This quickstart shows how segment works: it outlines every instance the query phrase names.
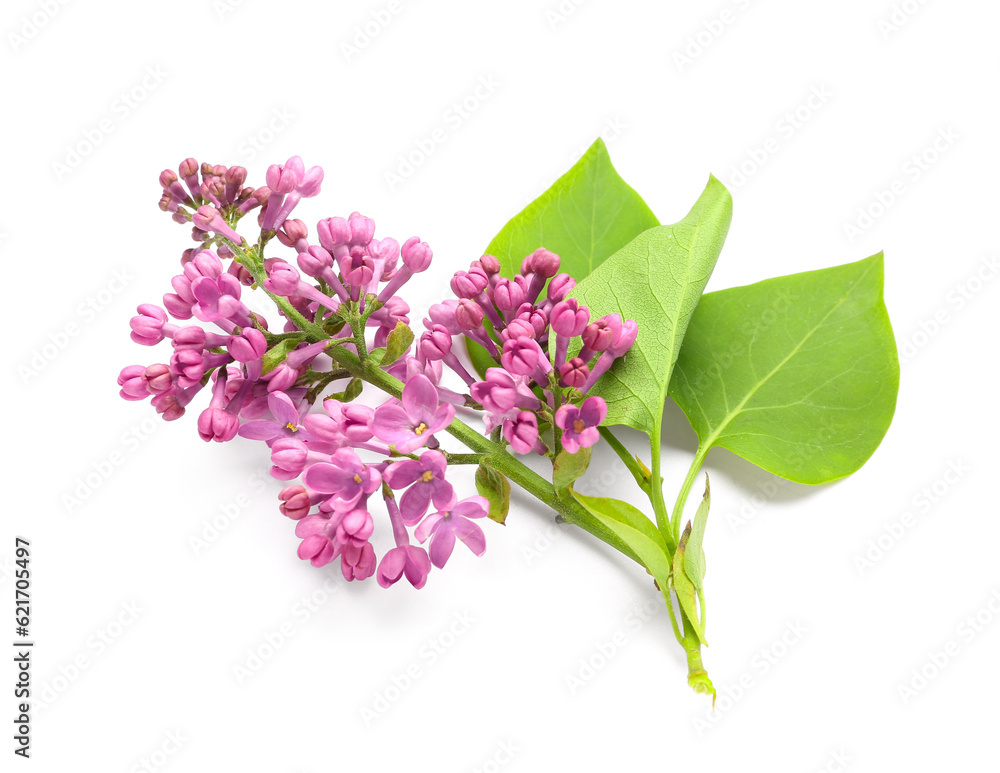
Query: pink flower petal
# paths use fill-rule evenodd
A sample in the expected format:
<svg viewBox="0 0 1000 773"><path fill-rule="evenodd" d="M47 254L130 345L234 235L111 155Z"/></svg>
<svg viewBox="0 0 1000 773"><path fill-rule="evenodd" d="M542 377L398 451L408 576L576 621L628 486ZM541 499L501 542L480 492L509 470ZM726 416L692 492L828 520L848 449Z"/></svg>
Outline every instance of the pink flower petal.
<svg viewBox="0 0 1000 773"><path fill-rule="evenodd" d="M485 536L481 528L476 524L464 518L457 518L455 521L454 533L475 555L482 556L486 550Z"/></svg>
<svg viewBox="0 0 1000 773"><path fill-rule="evenodd" d="M455 544L455 533L449 524L445 524L443 528L439 527L435 532L430 544L429 555L430 559L434 566L440 568L444 567L453 551Z"/></svg>
<svg viewBox="0 0 1000 773"><path fill-rule="evenodd" d="M397 444L414 437L413 424L406 411L398 405L382 405L376 411L371 426L371 430L378 439L390 444Z"/></svg>
<svg viewBox="0 0 1000 773"><path fill-rule="evenodd" d="M433 384L426 376L416 375L409 380L403 389L402 398L402 403L406 413L409 417L412 425L417 425L421 422L429 425L439 402L437 391Z"/></svg>

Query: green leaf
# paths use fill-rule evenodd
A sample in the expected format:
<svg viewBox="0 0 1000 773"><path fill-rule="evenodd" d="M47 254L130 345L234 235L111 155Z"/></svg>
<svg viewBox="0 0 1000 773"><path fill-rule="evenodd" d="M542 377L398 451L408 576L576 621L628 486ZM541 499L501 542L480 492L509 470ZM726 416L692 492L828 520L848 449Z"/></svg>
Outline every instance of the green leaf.
<svg viewBox="0 0 1000 773"><path fill-rule="evenodd" d="M333 399L343 403L347 403L352 401L360 395L363 389L364 381L354 376L348 383L342 392L332 393L323 398L324 400Z"/></svg>
<svg viewBox="0 0 1000 773"><path fill-rule="evenodd" d="M273 346L263 355L262 362L262 375L269 373L285 361L289 353L295 349L304 339L304 337L291 338L283 339Z"/></svg>
<svg viewBox="0 0 1000 773"><path fill-rule="evenodd" d="M490 505L488 517L492 520L504 525L509 509L511 490L509 482L505 476L490 466L483 460L477 470L475 476L475 480L478 493L489 501Z"/></svg>
<svg viewBox="0 0 1000 773"><path fill-rule="evenodd" d="M580 280L639 233L658 224L658 220L641 198L618 174L612 164L603 140L597 139L577 163L548 189L505 225L485 250L500 260L502 274L509 277L517 273L523 258L542 246L561 257L561 270Z"/></svg>
<svg viewBox="0 0 1000 773"><path fill-rule="evenodd" d="M589 512L618 537L636 554L656 580L664 594L669 586L671 563L669 550L662 535L653 523L640 510L625 502L609 498L591 497L572 492L573 497Z"/></svg>
<svg viewBox="0 0 1000 773"><path fill-rule="evenodd" d="M584 474L588 468L591 456L591 447L581 447L575 455L563 450L557 455L553 462L553 483L556 491L561 493L566 491L572 483Z"/></svg>
<svg viewBox="0 0 1000 773"><path fill-rule="evenodd" d="M679 603L692 628L693 628L702 644L708 646L698 615L699 610L696 586L684 570L685 558L692 530L692 526L689 522L682 534L673 558L671 579Z"/></svg>
<svg viewBox="0 0 1000 773"><path fill-rule="evenodd" d="M624 424L651 434L659 428L672 370L688 325L721 250L731 220L732 200L725 187L713 176L687 216L677 224L656 227L642 233L613 255L573 289L571 295L590 308L592 319L613 312L638 323L638 335L633 348L598 381L590 393L604 397L608 407L606 425Z"/></svg>
<svg viewBox="0 0 1000 773"><path fill-rule="evenodd" d="M700 439L700 454L720 445L773 473L800 483L817 484L841 478L859 469L878 447L892 420L898 391L899 367L894 337L883 299L883 258L881 253L855 263L783 277L705 295L691 321L669 390L689 419Z"/></svg>
<svg viewBox="0 0 1000 773"><path fill-rule="evenodd" d="M405 353L412 343L414 339L414 335L412 331L404 322L400 320L392 331L388 334L385 354L380 363L381 368L387 366L398 360Z"/></svg>
<svg viewBox="0 0 1000 773"><path fill-rule="evenodd" d="M706 484L704 496L697 510L685 551L684 560L684 571L698 592L702 594L703 579L706 571L706 564L703 541L710 505L710 486L708 477L706 473Z"/></svg>

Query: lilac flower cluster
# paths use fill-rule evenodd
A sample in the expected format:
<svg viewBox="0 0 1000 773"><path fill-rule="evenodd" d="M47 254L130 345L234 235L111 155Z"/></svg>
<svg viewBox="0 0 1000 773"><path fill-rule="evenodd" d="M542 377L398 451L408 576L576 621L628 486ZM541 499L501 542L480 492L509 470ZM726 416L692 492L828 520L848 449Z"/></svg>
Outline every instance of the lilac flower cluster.
<svg viewBox="0 0 1000 773"><path fill-rule="evenodd" d="M543 439L547 426L552 432L551 443L572 454L597 442L598 430L608 411L603 398L586 394L615 361L630 349L637 335L637 324L614 313L592 321L589 309L567 296L576 283L568 274L558 273L560 258L542 247L523 259L519 274L511 278L501 277L499 260L486 254L451 279L451 287L458 298L431 307L417 355L425 362L440 362L452 368L468 385L472 398L483 407L487 433L499 429L511 449L520 454L551 452ZM455 337L463 335L483 347L498 367L487 368L484 381L474 378L453 353Z"/></svg>
<svg viewBox="0 0 1000 773"><path fill-rule="evenodd" d="M487 432L519 454L574 452L594 444L607 409L602 399L587 392L636 339L636 324L611 314L592 321L589 310L567 296L575 281L559 271L559 257L543 248L526 257L517 276L503 279L497 259L487 254L453 277L450 285L459 299L433 305L413 354L407 304L397 293L416 274L429 268L433 251L419 239L375 238L375 222L359 213L318 220L313 240L304 221L289 218L299 201L319 194L324 172L295 157L268 169L265 186L248 188L246 169L185 162L160 174L160 207L181 224L190 224L196 246L187 250L162 304L141 304L131 322L133 341L151 347L168 340L172 350L167 362L125 367L119 377L120 395L127 400L149 400L165 420L178 420L202 389L211 394L196 423L204 441L227 442L238 436L268 445L274 478L288 484L279 494L280 511L295 522L299 557L318 567L337 561L346 580L376 579L385 588L405 577L416 589L424 586L432 566L444 568L459 540L478 556L485 551L485 535L476 521L490 514L490 502L480 495L460 499L446 476L450 463L480 463L478 455L452 455L440 447L439 436L454 425L457 409L482 409ZM479 380L458 359L454 340L462 335L484 347L495 363ZM243 301L246 288L265 290L284 320L278 333ZM381 497L396 546L378 558L371 540L376 528L371 505ZM393 394L376 406L355 403L362 377L371 382L373 369L383 377L375 382ZM243 218L255 211L258 233L251 243L235 230ZM464 382L465 392L454 391L441 383L445 365ZM269 254L275 242L295 254L287 260ZM350 379L341 392L321 396L331 384Z"/></svg>
<svg viewBox="0 0 1000 773"><path fill-rule="evenodd" d="M376 408L349 403L345 396L323 400L323 413L308 412L322 389L347 374L340 373L329 355L333 346L355 351L384 346L398 323L408 324L409 306L395 294L416 273L426 270L433 254L416 236L400 244L392 238L375 239L375 222L359 214L319 220L314 243L304 222L288 218L300 200L318 194L324 173L294 157L268 169L266 187L245 187L246 169L199 164L192 158L161 174L161 207L180 223L191 223L197 246L182 253L181 267L161 305L141 304L131 322L133 341L150 347L169 339L173 350L168 362L125 367L119 377L120 395L127 400L149 400L166 421L178 419L198 393L207 388L212 397L196 423L203 440L225 442L239 436L268 444L275 479L302 482L282 489L280 511L296 522L300 557L319 567L338 559L346 580L363 580L375 574L380 585L388 587L404 576L417 588L424 586L431 566L444 567L458 538L479 556L485 551L485 536L474 520L488 515L489 502L479 495L460 500L445 478L447 459L435 436L449 425L464 397L437 385L442 367L405 354L385 370L405 382L401 400L390 398ZM267 320L248 309L241 297L245 286L261 285L276 301L286 319L283 333L271 333ZM370 539L375 527L368 500L378 491L384 501L396 545L378 562ZM234 230L241 218L255 210L261 235L253 246ZM265 247L274 239L296 252L296 266L279 258L263 258ZM310 343L291 313L295 312L329 336ZM430 550L411 544L409 529ZM192 317L209 326L177 324ZM358 451L383 459L364 461Z"/></svg>

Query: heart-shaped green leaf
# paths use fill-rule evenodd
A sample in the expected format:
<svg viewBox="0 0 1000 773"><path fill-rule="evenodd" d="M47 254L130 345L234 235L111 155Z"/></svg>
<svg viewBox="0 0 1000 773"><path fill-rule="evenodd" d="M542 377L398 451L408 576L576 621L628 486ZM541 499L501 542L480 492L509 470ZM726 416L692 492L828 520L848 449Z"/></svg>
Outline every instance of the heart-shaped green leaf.
<svg viewBox="0 0 1000 773"><path fill-rule="evenodd" d="M503 276L512 276L519 271L522 259L543 246L561 257L560 269L578 280L586 276L603 261L641 232L658 224L658 220L641 198L618 174L612 164L603 140L597 139L575 165L542 194L508 222L487 247L486 252L498 258Z"/></svg>
<svg viewBox="0 0 1000 773"><path fill-rule="evenodd" d="M679 223L652 228L640 234L601 265L575 287L571 295L590 308L592 319L613 312L638 323L638 335L633 348L600 379L591 392L604 398L608 407L606 425L624 424L653 435L660 425L669 382L688 325L721 250L731 220L732 200L725 187L713 176L689 214Z"/></svg>
<svg viewBox="0 0 1000 773"><path fill-rule="evenodd" d="M894 337L883 299L883 257L879 254L855 263L773 279L704 295L692 319L670 384L670 393L683 410L700 438L700 454L720 445L773 473L800 483L817 484L841 478L859 469L878 447L892 420L898 391L899 367Z"/></svg>

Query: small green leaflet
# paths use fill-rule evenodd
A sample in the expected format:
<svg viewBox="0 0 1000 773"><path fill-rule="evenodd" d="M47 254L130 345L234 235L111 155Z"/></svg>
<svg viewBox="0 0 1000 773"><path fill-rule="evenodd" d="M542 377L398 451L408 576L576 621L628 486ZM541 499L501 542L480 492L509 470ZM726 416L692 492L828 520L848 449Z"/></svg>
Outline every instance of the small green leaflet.
<svg viewBox="0 0 1000 773"><path fill-rule="evenodd" d="M581 447L576 454L571 454L564 450L560 451L553 462L553 484L560 497L570 487L572 483L584 474L588 468L591 456L591 447Z"/></svg>
<svg viewBox="0 0 1000 773"><path fill-rule="evenodd" d="M704 295L691 321L669 390L699 435L701 455L720 445L773 473L800 483L816 484L839 479L859 469L878 447L892 419L898 390L899 368L894 338L883 299L883 259L881 253L855 263L773 279Z"/></svg>
<svg viewBox="0 0 1000 773"><path fill-rule="evenodd" d="M591 514L625 543L638 557L657 581L662 592L666 595L668 587L671 568L669 550L663 537L653 523L640 510L625 502L608 498L591 497L572 492L573 497Z"/></svg>
<svg viewBox="0 0 1000 773"><path fill-rule="evenodd" d="M380 363L381 368L387 366L399 359L409 348L414 339L414 335L412 331L401 319L387 337L386 352Z"/></svg>
<svg viewBox="0 0 1000 773"><path fill-rule="evenodd" d="M703 580L706 570L705 554L703 547L703 542L710 506L710 486L707 474L706 475L706 485L703 498L697 510L685 551L684 570L698 592L702 593Z"/></svg>
<svg viewBox="0 0 1000 773"><path fill-rule="evenodd" d="M578 162L548 189L508 222L487 247L486 252L499 258L502 275L510 277L517 273L523 258L542 246L561 257L561 270L580 281L605 259L628 242L637 234L658 224L658 220L641 198L618 174L612 164L603 140L597 139Z"/></svg>
<svg viewBox="0 0 1000 773"><path fill-rule="evenodd" d="M604 398L608 406L606 425L625 424L651 435L659 428L672 371L688 325L721 250L731 220L732 200L725 187L713 176L688 215L678 223L653 228L641 233L580 282L570 294L591 309L592 320L611 312L638 323L638 335L633 348L600 379L591 392Z"/></svg>
<svg viewBox="0 0 1000 773"><path fill-rule="evenodd" d="M509 510L511 490L510 484L506 477L489 465L485 459L476 470L475 481L478 493L489 501L489 510L488 517L492 520L504 525Z"/></svg>
<svg viewBox="0 0 1000 773"><path fill-rule="evenodd" d="M690 624L695 631L701 643L707 647L702 624L699 620L697 590L693 581L687 574L684 568L686 554L693 526L689 523L682 533L673 558L671 579L679 603Z"/></svg>

